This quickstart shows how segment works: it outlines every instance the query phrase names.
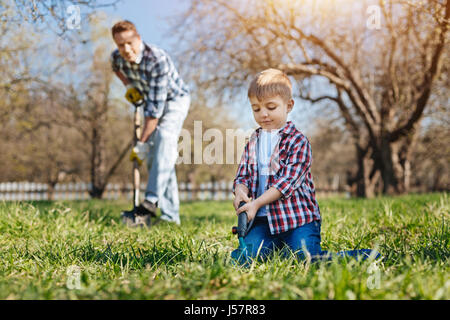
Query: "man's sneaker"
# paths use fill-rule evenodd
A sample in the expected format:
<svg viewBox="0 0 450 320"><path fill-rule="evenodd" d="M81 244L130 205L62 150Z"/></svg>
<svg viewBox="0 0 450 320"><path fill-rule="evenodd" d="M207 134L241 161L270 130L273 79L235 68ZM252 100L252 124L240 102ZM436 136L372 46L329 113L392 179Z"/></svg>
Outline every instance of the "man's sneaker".
<svg viewBox="0 0 450 320"><path fill-rule="evenodd" d="M136 214L136 210L131 210L129 211L124 211L121 213L122 221L125 225L131 228L141 227L145 227L150 228L151 226L151 218L149 214L144 214L144 215L137 213Z"/></svg>
<svg viewBox="0 0 450 320"><path fill-rule="evenodd" d="M150 228L151 226L151 218L150 214L146 214L142 215L138 214L135 217L135 226L138 226Z"/></svg>
<svg viewBox="0 0 450 320"><path fill-rule="evenodd" d="M137 213L140 215L150 215L150 216L155 218L156 217L157 205L147 200L145 200L139 205Z"/></svg>
<svg viewBox="0 0 450 320"><path fill-rule="evenodd" d="M122 222L126 225L130 227L133 227L135 223L135 210L131 210L129 211L123 211L121 214Z"/></svg>

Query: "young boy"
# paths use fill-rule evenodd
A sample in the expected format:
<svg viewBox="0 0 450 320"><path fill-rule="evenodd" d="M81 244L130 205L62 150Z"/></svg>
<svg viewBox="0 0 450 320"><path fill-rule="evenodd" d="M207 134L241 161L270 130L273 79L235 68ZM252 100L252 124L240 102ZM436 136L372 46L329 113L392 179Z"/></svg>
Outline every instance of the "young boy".
<svg viewBox="0 0 450 320"><path fill-rule="evenodd" d="M250 227L244 239L248 256L242 257L242 250L232 251L232 258L244 263L250 258L265 258L275 249L289 249L302 259L308 256L313 260L329 260L334 257L352 257L363 260L368 258L379 259L383 257L376 250L366 249L351 250L334 253L320 250L321 217L319 207L315 197L315 190L311 172L312 154L309 140L286 118L294 105L292 97L292 85L288 77L281 71L274 69L267 69L259 74L251 83L248 92L255 120L261 126L252 135L244 150L233 186L235 195L234 206L238 215L242 212L247 212ZM241 207L238 205L243 201L247 203Z"/></svg>
<svg viewBox="0 0 450 320"><path fill-rule="evenodd" d="M234 205L237 215L246 210L251 227L244 239L250 258L260 257L264 258L277 248L287 247L303 259L307 254L314 256L321 254L320 241L321 215L315 196L315 190L311 172L312 155L309 140L286 118L295 105L292 96L292 85L288 77L281 71L274 69L267 69L259 74L250 84L248 95L252 107L254 118L260 127L252 135L245 148L233 186L235 196ZM238 250L234 250L232 257L237 258ZM238 207L241 201L247 202L243 207Z"/></svg>

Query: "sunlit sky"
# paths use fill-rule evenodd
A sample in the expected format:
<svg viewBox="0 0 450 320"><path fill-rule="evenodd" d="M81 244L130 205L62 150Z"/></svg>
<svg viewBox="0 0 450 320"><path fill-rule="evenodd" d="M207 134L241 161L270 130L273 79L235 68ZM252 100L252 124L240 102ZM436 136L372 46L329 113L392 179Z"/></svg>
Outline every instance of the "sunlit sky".
<svg viewBox="0 0 450 320"><path fill-rule="evenodd" d="M139 32L145 41L156 44L165 49L169 48L170 41L174 39L168 35L169 29L168 18L172 17L186 9L190 5L190 0L166 0L162 1L158 0L122 0L114 7L104 9L104 11L120 18L130 20L136 25Z"/></svg>

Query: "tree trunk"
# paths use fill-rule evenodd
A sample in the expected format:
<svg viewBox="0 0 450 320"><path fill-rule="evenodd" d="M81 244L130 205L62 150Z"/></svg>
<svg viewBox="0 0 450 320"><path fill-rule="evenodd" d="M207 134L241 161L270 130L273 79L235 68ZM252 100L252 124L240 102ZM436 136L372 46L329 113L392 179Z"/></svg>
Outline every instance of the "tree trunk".
<svg viewBox="0 0 450 320"><path fill-rule="evenodd" d="M101 199L105 189L105 186L100 186L100 187L93 185L92 188L92 190L90 190L90 196L93 198L97 199Z"/></svg>
<svg viewBox="0 0 450 320"><path fill-rule="evenodd" d="M50 201L54 200L54 196L56 184L63 180L66 175L66 171L58 170L53 176L50 171L49 173L48 171L47 180L47 184L48 188L47 192L48 198Z"/></svg>
<svg viewBox="0 0 450 320"><path fill-rule="evenodd" d="M49 201L53 201L54 199L54 194L56 183L57 182L50 182L46 184L48 185L47 193L47 196L48 194L47 198Z"/></svg>
<svg viewBox="0 0 450 320"><path fill-rule="evenodd" d="M407 194L410 190L411 184L411 161L412 153L416 145L418 137L417 131L413 130L410 135L406 137L407 138L402 141L402 145L400 149L399 154L400 164L402 168L402 184L403 192Z"/></svg>
<svg viewBox="0 0 450 320"><path fill-rule="evenodd" d="M374 167L375 163L372 158L372 150L369 148L363 148L358 144L356 145L357 161L358 167L353 182L356 183L356 197L366 197L370 198L375 196L375 190L376 184L379 178L379 174Z"/></svg>
<svg viewBox="0 0 450 320"><path fill-rule="evenodd" d="M404 173L402 182L403 184L404 192L407 193L410 191L411 179L411 163L409 159L406 159L402 167L403 167L403 171Z"/></svg>
<svg viewBox="0 0 450 320"><path fill-rule="evenodd" d="M380 155L379 159L383 185L383 194L400 194L409 192L410 188L411 174L411 154L414 147L417 135L413 132L402 140L394 142L389 142L389 136L383 138L380 145Z"/></svg>
<svg viewBox="0 0 450 320"><path fill-rule="evenodd" d="M379 150L379 154L376 158L379 163L379 167L381 172L381 176L383 183L383 194L390 194L388 195L398 194L402 192L400 184L400 177L402 169L401 168L398 156L398 145L395 143L389 143L388 137L384 136L381 139Z"/></svg>
<svg viewBox="0 0 450 320"><path fill-rule="evenodd" d="M359 144L356 145L357 171L353 178L349 180L350 184L356 183L356 196L370 198L374 196L379 192L391 195L404 193L409 191L411 172L410 163L411 151L414 139L409 139L399 142L391 143L388 138L384 138L377 144L373 144L366 148L362 148Z"/></svg>
<svg viewBox="0 0 450 320"><path fill-rule="evenodd" d="M101 135L103 129L97 126L93 126L92 131L91 152L91 178L92 188L90 191L90 195L92 198L101 199L105 189L106 185L104 181L105 171L104 146L104 140Z"/></svg>
<svg viewBox="0 0 450 320"><path fill-rule="evenodd" d="M441 183L442 175L444 171L442 165L438 165L436 169L436 170L435 174L432 174L432 177L434 177L432 180L432 184L431 191L433 192L437 192L442 191L441 189L440 185ZM446 188L441 188L443 189L445 189Z"/></svg>

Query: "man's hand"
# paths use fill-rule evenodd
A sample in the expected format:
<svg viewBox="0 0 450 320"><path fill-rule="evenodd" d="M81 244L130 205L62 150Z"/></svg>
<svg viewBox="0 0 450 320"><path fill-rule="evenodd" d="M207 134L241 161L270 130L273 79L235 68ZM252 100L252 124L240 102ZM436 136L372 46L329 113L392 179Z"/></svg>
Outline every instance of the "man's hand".
<svg viewBox="0 0 450 320"><path fill-rule="evenodd" d="M140 166L146 157L149 152L149 148L148 144L140 141L138 141L136 145L132 150L131 154L130 155L130 161L138 160L137 161Z"/></svg>
<svg viewBox="0 0 450 320"><path fill-rule="evenodd" d="M247 187L246 186L242 184L238 184L235 189L235 198L233 202L233 205L236 211L239 207L239 203L243 201L247 203L251 201L251 200L248 196L249 191Z"/></svg>
<svg viewBox="0 0 450 320"><path fill-rule="evenodd" d="M140 141L145 142L146 142L155 130L156 130L159 120L158 118L146 117L144 119L144 124L142 132L140 139Z"/></svg>
<svg viewBox="0 0 450 320"><path fill-rule="evenodd" d="M143 101L143 97L140 91L134 87L130 85L127 85L127 90L125 96L126 99L131 103L135 105L139 102L142 101Z"/></svg>

